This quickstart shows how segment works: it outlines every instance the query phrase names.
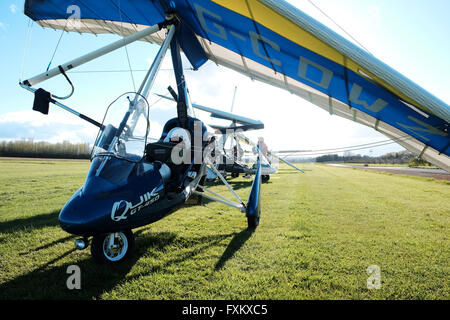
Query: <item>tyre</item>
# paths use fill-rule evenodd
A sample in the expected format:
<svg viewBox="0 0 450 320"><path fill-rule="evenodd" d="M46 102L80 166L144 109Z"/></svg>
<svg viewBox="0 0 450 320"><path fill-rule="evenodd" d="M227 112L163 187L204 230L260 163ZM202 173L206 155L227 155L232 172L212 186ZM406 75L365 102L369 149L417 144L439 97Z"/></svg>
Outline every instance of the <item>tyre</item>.
<svg viewBox="0 0 450 320"><path fill-rule="evenodd" d="M270 179L270 175L263 175L262 177L262 181L263 183L267 183Z"/></svg>
<svg viewBox="0 0 450 320"><path fill-rule="evenodd" d="M131 257L134 247L134 236L131 230L128 230L119 232L106 234L94 236L91 244L91 253L93 258L96 263L101 264L117 265L123 262Z"/></svg>
<svg viewBox="0 0 450 320"><path fill-rule="evenodd" d="M253 216L247 217L248 223L248 229L254 229L258 227L260 221L260 217L259 215L257 216Z"/></svg>

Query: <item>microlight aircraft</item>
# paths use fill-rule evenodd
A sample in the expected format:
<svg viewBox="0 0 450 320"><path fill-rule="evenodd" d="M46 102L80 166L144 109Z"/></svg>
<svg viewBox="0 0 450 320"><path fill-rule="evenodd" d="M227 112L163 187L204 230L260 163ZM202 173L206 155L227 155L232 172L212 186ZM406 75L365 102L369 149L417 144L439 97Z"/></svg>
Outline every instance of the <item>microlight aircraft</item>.
<svg viewBox="0 0 450 320"><path fill-rule="evenodd" d="M43 27L81 33L101 34L108 33L123 36L118 41L20 82L21 87L35 94L34 109L47 114L50 102L97 126L99 131L92 154L92 163L85 183L66 204L59 215L60 226L67 232L82 236L76 242L76 248L84 249L92 236L91 253L96 261L115 264L129 257L133 244L132 229L157 221L180 207L194 194L216 200L245 212L250 227L256 227L259 222L261 209L260 203L261 167L259 160L248 202L244 203L227 183L222 179L236 198L237 203L207 189L203 184L207 166L216 171L215 163L204 155L214 143L202 122L187 115L190 105L181 59L182 50L194 70L199 69L209 60L260 81L286 90L324 109L330 113L370 127L393 139L410 151L450 172L450 140L448 134L450 106L365 51L286 2L280 0L32 0L26 0L24 14ZM160 49L138 92L123 94L110 105L102 124L60 102L71 96L59 97L35 85L62 74L74 88L65 72L138 40L159 44ZM147 98L165 54L170 48L177 87L176 98L177 117L166 122L161 138L156 143L148 143L148 107ZM176 163L173 158L174 153L184 157L191 154L191 162ZM203 156L195 157L196 152Z"/></svg>

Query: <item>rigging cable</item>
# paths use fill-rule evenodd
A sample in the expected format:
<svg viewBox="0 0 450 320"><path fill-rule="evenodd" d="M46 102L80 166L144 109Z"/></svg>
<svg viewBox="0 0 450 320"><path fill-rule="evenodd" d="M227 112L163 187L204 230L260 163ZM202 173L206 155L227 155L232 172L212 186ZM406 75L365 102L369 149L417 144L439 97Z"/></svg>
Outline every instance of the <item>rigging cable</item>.
<svg viewBox="0 0 450 320"><path fill-rule="evenodd" d="M33 21L29 18L28 22L26 40L25 39L24 51L22 61L21 73L20 78L20 82L23 77L26 66L26 65L28 58L29 46L31 41L31 37L33 25Z"/></svg>
<svg viewBox="0 0 450 320"><path fill-rule="evenodd" d="M391 145L397 143L394 141L390 141L392 142L382 143L384 144L375 145L367 147L355 148L346 149L338 151L330 152L309 153L301 153L288 155L283 158L284 159L294 156L302 156L300 157L309 156L315 156L328 155L333 154L346 152L363 150L376 148L384 146Z"/></svg>
<svg viewBox="0 0 450 320"><path fill-rule="evenodd" d="M309 153L328 152L335 152L340 150L344 150L362 147L369 147L384 143L392 143L396 141L406 140L408 137L407 135L394 139L389 139L370 143L358 145L343 147L334 148L326 149L312 150L301 152L296 152L299 153ZM293 153L297 153L295 152L290 152Z"/></svg>
<svg viewBox="0 0 450 320"><path fill-rule="evenodd" d="M333 152L342 153L340 152L368 149L382 146L402 142L417 139L416 137L409 135L404 135L397 138L390 139L371 143L346 147L327 149L316 150L312 150L300 152L291 152L291 154L308 155L314 155L329 154ZM445 127L445 125L441 125L436 128L439 129Z"/></svg>
<svg viewBox="0 0 450 320"><path fill-rule="evenodd" d="M73 84L72 82L67 75L61 65L58 66L60 72L65 78L70 85L71 87L71 92L66 96L61 97L51 94L54 98L62 100L70 98L73 94L75 89ZM49 63L46 70L47 71L49 70L55 56L58 49L67 26L70 19L67 19L64 27L61 32L61 34L58 40L56 45Z"/></svg>
<svg viewBox="0 0 450 320"><path fill-rule="evenodd" d="M306 0L319 11L326 17L331 21L346 34L361 47L366 51L372 55L373 55L366 47L348 32L342 27L333 19L327 14L311 0Z"/></svg>
<svg viewBox="0 0 450 320"><path fill-rule="evenodd" d="M294 152L288 155L284 156L284 159L294 156L316 156L327 155L352 151L364 150L369 149L390 145L403 141L414 139L415 138L405 136L403 137L378 142L370 145L368 144L365 146L363 145L344 148L336 149L329 149L331 151L326 151L327 149L324 149L325 151L315 150L300 152Z"/></svg>
<svg viewBox="0 0 450 320"><path fill-rule="evenodd" d="M127 48L127 46L125 46L125 49L128 63L129 69L129 71L131 75L134 91L136 91L136 87L133 73L130 60Z"/></svg>
<svg viewBox="0 0 450 320"><path fill-rule="evenodd" d="M136 87L133 73L130 60L129 55L127 48L127 46L124 46L128 63L129 69L131 76L132 81L134 90L136 93ZM123 22L122 15L121 4L120 0L119 0L118 4L118 8L120 17L121 25L121 31L123 35Z"/></svg>
<svg viewBox="0 0 450 320"><path fill-rule="evenodd" d="M54 58L61 41L61 40L63 36L69 20L68 18L66 21L66 23L62 31L55 48L52 56L46 70L47 71L49 70Z"/></svg>

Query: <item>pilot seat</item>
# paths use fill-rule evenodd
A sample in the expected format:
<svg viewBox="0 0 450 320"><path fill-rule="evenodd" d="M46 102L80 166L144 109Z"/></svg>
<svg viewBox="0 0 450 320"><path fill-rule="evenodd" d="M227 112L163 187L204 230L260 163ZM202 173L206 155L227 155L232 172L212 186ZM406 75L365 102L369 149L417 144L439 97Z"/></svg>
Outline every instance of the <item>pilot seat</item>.
<svg viewBox="0 0 450 320"><path fill-rule="evenodd" d="M188 117L188 129L185 129L180 126L178 118L171 119L164 126L162 135L158 141L153 143L147 143L145 151L145 156L148 161L153 163L158 168L166 187L170 191L178 187L187 170L195 170L196 168L193 163L193 149L194 125L195 121L199 121L202 127L202 137L207 131L205 126L199 119ZM200 140L204 143L203 138Z"/></svg>

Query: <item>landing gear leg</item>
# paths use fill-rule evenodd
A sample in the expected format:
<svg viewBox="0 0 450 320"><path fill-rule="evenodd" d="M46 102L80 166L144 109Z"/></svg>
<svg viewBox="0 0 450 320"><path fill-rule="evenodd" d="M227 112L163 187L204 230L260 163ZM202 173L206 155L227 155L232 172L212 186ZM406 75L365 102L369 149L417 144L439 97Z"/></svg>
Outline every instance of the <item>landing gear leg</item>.
<svg viewBox="0 0 450 320"><path fill-rule="evenodd" d="M202 205L203 203L203 197L200 195L198 195L197 198L197 205ZM204 186L206 178L206 175L204 175L200 180L199 184L202 188ZM200 189L201 191L201 188Z"/></svg>

